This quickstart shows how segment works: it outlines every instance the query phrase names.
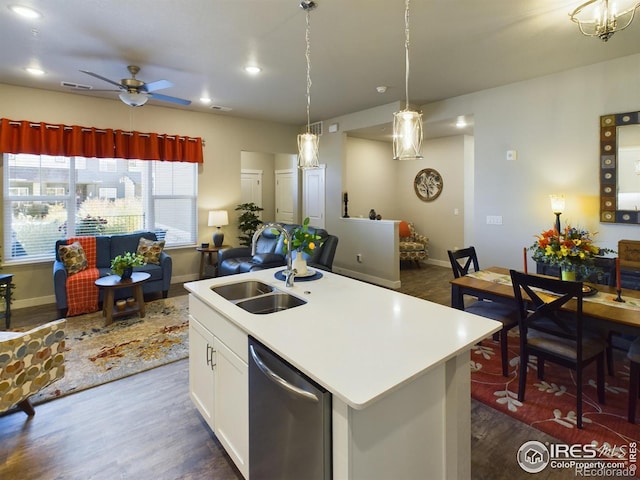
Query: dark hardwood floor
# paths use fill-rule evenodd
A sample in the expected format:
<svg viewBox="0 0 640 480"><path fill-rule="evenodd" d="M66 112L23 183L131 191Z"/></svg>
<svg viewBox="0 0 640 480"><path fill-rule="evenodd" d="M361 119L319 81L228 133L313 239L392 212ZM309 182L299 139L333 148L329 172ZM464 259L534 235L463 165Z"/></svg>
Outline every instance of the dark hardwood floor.
<svg viewBox="0 0 640 480"><path fill-rule="evenodd" d="M0 416L0 479L42 480L47 479L133 479L140 480L205 479L228 480L242 477L197 412L188 395L188 360L183 360L120 380L51 401L36 407L36 414L31 420L20 411ZM516 463L516 453L521 444L529 440L556 441L550 437L478 402L472 401L472 479L492 480L530 478ZM421 268L408 268L401 270L402 292L449 305L450 269L428 265ZM13 326L41 324L57 317L54 305L16 310L13 320ZM574 478L572 471L547 470L536 475L538 480ZM171 296L186 294L182 285L175 285L170 292Z"/></svg>

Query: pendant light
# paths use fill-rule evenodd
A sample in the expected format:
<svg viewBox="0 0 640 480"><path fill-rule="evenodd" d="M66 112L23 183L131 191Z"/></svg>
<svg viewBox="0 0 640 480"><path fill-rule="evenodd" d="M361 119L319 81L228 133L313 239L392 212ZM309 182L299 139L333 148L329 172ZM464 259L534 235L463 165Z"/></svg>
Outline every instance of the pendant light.
<svg viewBox="0 0 640 480"><path fill-rule="evenodd" d="M405 0L405 88L406 100L405 109L394 113L393 132L393 160L413 160L423 158L421 154L421 149L423 137L422 122L422 114L409 108L409 98L408 89L410 65L409 58L410 31L409 28L409 6L410 0Z"/></svg>
<svg viewBox="0 0 640 480"><path fill-rule="evenodd" d="M307 121L306 133L298 134L298 165L300 169L319 168L318 152L319 140L318 135L310 132L310 88L312 83L310 73L311 66L310 57L310 11L317 7L316 1L308 0L302 0L299 5L306 13L306 33L305 37L306 43L306 50L305 54L306 62L306 97L307 103L306 107Z"/></svg>
<svg viewBox="0 0 640 480"><path fill-rule="evenodd" d="M597 37L606 42L614 33L622 30L628 27L633 21L636 9L640 6L640 2L636 0L590 0L585 3L577 7L570 15L570 19L577 24L580 30L584 35Z"/></svg>

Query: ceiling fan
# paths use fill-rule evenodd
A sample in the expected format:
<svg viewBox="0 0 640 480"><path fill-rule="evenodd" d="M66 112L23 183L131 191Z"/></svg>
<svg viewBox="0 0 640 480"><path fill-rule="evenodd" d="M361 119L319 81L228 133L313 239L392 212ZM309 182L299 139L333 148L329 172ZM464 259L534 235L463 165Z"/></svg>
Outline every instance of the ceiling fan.
<svg viewBox="0 0 640 480"><path fill-rule="evenodd" d="M95 90L98 91L120 91L119 98L126 104L133 107L138 107L144 105L149 98L184 105L190 105L192 101L171 96L155 93L158 90L174 87L173 83L166 80L162 80L146 83L136 78L136 74L140 72L140 67L133 65L127 67L132 77L122 79L118 82L89 71L81 70L81 72L102 80L118 87L118 90Z"/></svg>

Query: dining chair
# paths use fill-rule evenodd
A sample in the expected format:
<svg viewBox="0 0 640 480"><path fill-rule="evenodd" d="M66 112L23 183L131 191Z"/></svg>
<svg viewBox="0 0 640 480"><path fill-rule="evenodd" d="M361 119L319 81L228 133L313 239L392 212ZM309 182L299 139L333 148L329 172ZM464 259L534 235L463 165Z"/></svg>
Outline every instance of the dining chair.
<svg viewBox="0 0 640 480"><path fill-rule="evenodd" d="M635 423L635 419L637 400L640 394L640 337L637 337L635 341L632 344L627 355L630 362L629 396L628 407L628 421L631 423Z"/></svg>
<svg viewBox="0 0 640 480"><path fill-rule="evenodd" d="M583 299L582 282L563 281L558 279L542 276L525 274L511 269L510 273L515 297L518 305L520 340L520 359L518 400L523 402L525 397L526 378L530 355L537 356L538 379L544 380L545 361L550 361L576 371L577 399L577 427L582 430L582 409L583 375L584 367L595 361L597 369L597 389L598 401L604 405L605 400L604 381L604 369L606 340L600 335L589 331L583 328ZM575 309L561 309L575 299Z"/></svg>
<svg viewBox="0 0 640 480"><path fill-rule="evenodd" d="M517 306L507 302L498 302L485 299L479 297L476 301L464 307L464 311L501 322L503 326L501 330L493 336L495 340L499 339L501 351L502 372L503 376L508 377L508 331L518 325L518 321ZM448 254L455 279L466 275L471 271L478 271L480 268L475 248L471 246L466 248L453 251L449 250Z"/></svg>

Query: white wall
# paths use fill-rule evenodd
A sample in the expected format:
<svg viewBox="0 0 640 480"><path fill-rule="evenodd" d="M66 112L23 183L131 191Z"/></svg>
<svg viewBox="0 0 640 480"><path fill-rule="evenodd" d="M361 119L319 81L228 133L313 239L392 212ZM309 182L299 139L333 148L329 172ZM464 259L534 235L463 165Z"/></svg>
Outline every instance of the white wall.
<svg viewBox="0 0 640 480"><path fill-rule="evenodd" d="M392 145L387 142L373 141L347 136L346 147L345 176L343 180L344 189L349 195L349 201L348 208L350 217L367 219L372 208L385 219L397 219L397 202L395 198L396 189L397 163L392 160Z"/></svg>
<svg viewBox="0 0 640 480"><path fill-rule="evenodd" d="M549 193L565 193L566 210L561 219L597 232L596 244L616 250L618 239L640 239L640 226L603 224L599 222L599 116L607 114L640 110L640 54L627 57L463 96L424 106L425 121L451 118L457 115L473 113L475 121L475 146L473 178L473 201L475 212L465 235L465 243L476 245L483 266L499 265L514 268L523 268L522 248L533 243L533 235L551 227L554 217L550 210ZM486 215L499 215L503 217L503 225L486 225ZM517 149L517 161L506 161L506 150Z"/></svg>
<svg viewBox="0 0 640 480"><path fill-rule="evenodd" d="M464 197L464 169L466 140L464 136L456 136L424 141L422 150L423 160L394 162L398 174L395 195L398 204L396 208L401 219L414 223L417 231L429 237L429 261L444 266L449 266L447 250L464 247L464 216L465 212ZM424 168L433 168L439 172L443 180L443 190L435 200L428 202L420 200L415 193L413 184L416 174Z"/></svg>

